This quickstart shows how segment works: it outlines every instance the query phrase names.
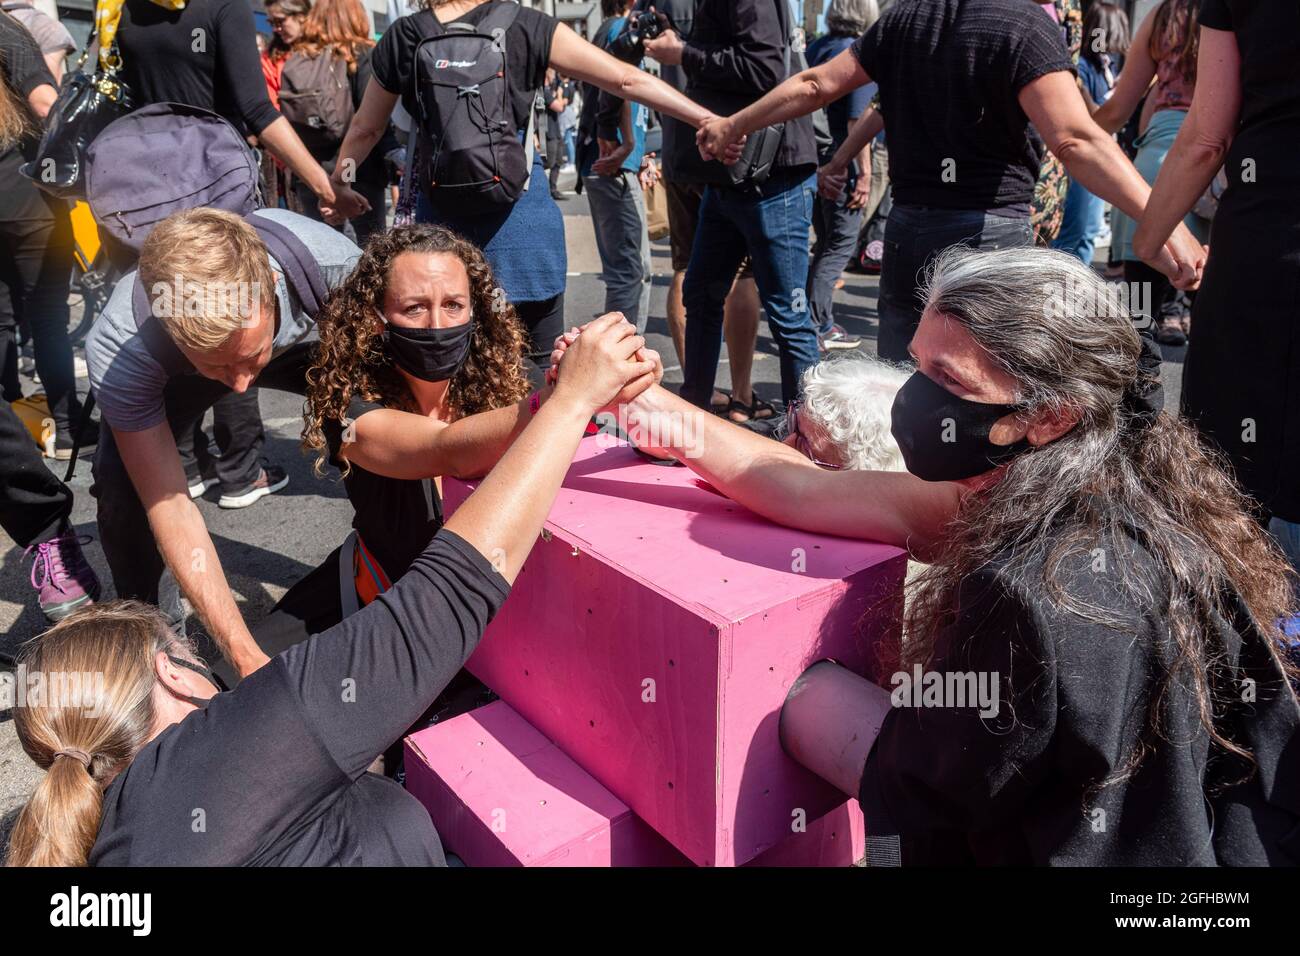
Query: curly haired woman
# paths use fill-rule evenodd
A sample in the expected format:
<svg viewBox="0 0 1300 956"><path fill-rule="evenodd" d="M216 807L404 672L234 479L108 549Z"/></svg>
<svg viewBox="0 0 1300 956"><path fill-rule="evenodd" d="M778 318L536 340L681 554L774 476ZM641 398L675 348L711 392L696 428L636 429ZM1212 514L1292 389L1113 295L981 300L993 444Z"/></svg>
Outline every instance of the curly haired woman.
<svg viewBox="0 0 1300 956"><path fill-rule="evenodd" d="M550 386L530 396L523 365L524 333L512 306L504 299L480 248L443 227L411 224L374 237L351 274L332 294L318 318L320 345L309 373L303 446L317 453L316 470L323 473L326 462L338 467L354 510L353 533L322 564L293 586L253 632L270 656L338 623L401 577L443 524L438 483L439 476L478 477L491 468L551 393ZM659 368L658 356L645 352Z"/></svg>

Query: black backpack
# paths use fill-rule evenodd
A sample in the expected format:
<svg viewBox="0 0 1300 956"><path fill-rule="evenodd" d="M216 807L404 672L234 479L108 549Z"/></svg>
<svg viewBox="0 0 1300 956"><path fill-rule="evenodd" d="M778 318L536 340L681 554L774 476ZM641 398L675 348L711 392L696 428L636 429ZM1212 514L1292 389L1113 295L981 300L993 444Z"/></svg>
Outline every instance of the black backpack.
<svg viewBox="0 0 1300 956"><path fill-rule="evenodd" d="M511 99L506 56L506 34L518 14L519 4L497 0L477 25L462 23L441 24L428 9L415 15L425 34L415 47L413 75L420 149L419 178L425 193L440 210L452 213L468 213L512 205L527 187L531 158L520 138Z"/></svg>
<svg viewBox="0 0 1300 956"><path fill-rule="evenodd" d="M327 49L313 57L293 52L286 60L281 74L280 111L290 123L316 159L333 159L354 115L352 89L346 61Z"/></svg>

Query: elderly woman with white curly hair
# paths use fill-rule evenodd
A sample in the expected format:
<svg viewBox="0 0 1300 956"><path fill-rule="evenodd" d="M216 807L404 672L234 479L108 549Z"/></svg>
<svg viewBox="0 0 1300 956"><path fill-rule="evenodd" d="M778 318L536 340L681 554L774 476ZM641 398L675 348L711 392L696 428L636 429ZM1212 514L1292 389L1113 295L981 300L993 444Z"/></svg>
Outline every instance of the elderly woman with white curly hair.
<svg viewBox="0 0 1300 956"><path fill-rule="evenodd" d="M902 472L906 470L901 452L891 433L891 410L896 394L908 378L909 372L870 356L857 355L824 361L807 370L802 377L802 398L789 405L781 433L783 440L822 468Z"/></svg>

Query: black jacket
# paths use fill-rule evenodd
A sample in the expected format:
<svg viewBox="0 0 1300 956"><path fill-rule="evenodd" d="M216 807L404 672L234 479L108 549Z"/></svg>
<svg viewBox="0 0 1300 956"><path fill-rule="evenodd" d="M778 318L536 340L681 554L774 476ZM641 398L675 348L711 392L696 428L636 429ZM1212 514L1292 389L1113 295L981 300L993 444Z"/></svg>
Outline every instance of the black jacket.
<svg viewBox="0 0 1300 956"><path fill-rule="evenodd" d="M926 672L991 676L1000 691L996 713L983 718L973 706L939 706L906 693L915 680L893 683L903 691L883 723L867 763L860 796L869 834L902 836L902 863L1127 866L1297 865L1300 859L1300 709L1239 599L1229 594L1230 619L1216 617L1203 639L1223 655L1211 678L1221 695L1215 727L1253 753L1254 765L1213 755L1186 678L1173 681L1157 696L1176 654L1160 601L1166 574L1131 521L1120 530L1102 533L1061 561L1056 580L1070 597L1114 615L1123 623L1117 629L1090 622L1064 609L1043 587L1041 558L1024 573L1011 573L1006 560L997 560L962 581L951 621ZM1151 748L1134 774L1096 786L1122 768L1141 740ZM1135 576L1150 598L1116 587L1121 567ZM1161 718L1161 733L1150 730L1153 712Z"/></svg>
<svg viewBox="0 0 1300 956"><path fill-rule="evenodd" d="M682 69L687 79L685 95L719 115L730 115L759 99L797 69L797 58L790 52L789 19L780 12L777 5L787 0L699 0L695 5L693 24L683 52ZM672 153L668 161L668 178L681 182L720 183L726 180L721 164L700 159L693 136L680 136L680 126L668 140ZM806 116L788 122L776 163L777 167L815 167L817 158L812 119Z"/></svg>

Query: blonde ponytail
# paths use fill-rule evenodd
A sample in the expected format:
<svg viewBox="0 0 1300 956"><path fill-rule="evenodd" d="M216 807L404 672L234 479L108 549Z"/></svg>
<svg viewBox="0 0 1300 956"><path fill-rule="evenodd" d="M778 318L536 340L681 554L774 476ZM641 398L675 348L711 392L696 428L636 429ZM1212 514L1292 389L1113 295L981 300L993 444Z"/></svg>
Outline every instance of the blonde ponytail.
<svg viewBox="0 0 1300 956"><path fill-rule="evenodd" d="M115 601L90 606L70 616L37 638L21 657L16 674L20 682L31 680L42 691L13 709L15 726L25 752L47 772L15 823L6 862L10 866L86 866L100 826L104 788L124 769L150 738L155 716L152 699L155 655L178 642L158 609L133 601Z"/></svg>

